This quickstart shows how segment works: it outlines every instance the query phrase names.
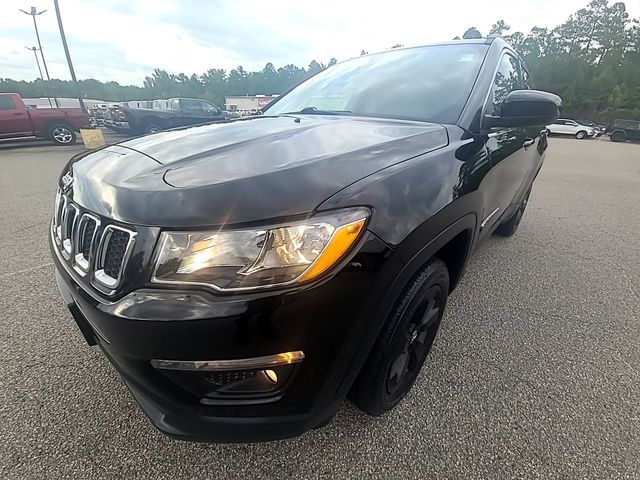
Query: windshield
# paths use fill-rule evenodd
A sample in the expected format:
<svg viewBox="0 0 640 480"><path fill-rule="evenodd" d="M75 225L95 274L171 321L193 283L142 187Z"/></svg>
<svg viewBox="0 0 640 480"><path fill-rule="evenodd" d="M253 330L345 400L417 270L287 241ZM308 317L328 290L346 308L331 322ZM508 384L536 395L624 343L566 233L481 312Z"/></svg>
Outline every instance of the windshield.
<svg viewBox="0 0 640 480"><path fill-rule="evenodd" d="M269 116L295 112L306 114L331 112L346 114L411 119L441 123L455 123L461 113L472 88L488 47L481 44L452 44L395 50L373 55L360 57L331 67L306 81L281 98L265 111Z"/></svg>

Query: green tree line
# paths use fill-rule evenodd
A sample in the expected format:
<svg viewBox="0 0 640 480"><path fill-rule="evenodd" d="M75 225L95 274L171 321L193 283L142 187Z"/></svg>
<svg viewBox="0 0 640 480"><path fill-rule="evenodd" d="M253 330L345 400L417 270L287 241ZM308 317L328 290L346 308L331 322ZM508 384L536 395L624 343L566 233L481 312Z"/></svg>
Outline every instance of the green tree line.
<svg viewBox="0 0 640 480"><path fill-rule="evenodd" d="M241 66L228 71L218 68L213 68L200 75L173 74L161 69L155 69L151 75L145 77L142 87L130 85L124 86L114 82L101 82L95 79L79 80L79 86L84 98L88 98L109 101L144 100L179 97L201 98L211 100L220 105L224 103L225 96L236 95L279 94L309 77L336 63L336 59L332 58L326 65L313 60L306 68L290 64L276 69L272 63L267 63L261 71L248 72ZM7 78L0 78L0 92L12 92L21 94L25 98L46 97L49 93L48 84L39 79L32 81L18 81ZM71 81L51 79L51 95L58 97L75 97L75 90Z"/></svg>
<svg viewBox="0 0 640 480"><path fill-rule="evenodd" d="M613 118L640 118L640 19L631 19L623 2L611 3L607 0L592 0L587 6L569 17L564 23L554 28L534 27L529 33L513 32L505 20L497 20L487 34L500 34L514 46L527 63L537 88L557 93L564 99L564 115L607 122ZM225 95L278 94L314 74L336 63L333 57L326 65L313 60L306 68L288 64L276 69L272 63L267 63L262 70L250 72L240 66L229 71L213 67L200 75L172 74L158 68L144 79L143 86L122 86L115 82L101 82L94 79L80 80L80 89L85 97L108 101L137 100L176 97L189 97L204 98L223 105ZM40 79L29 82L0 78L0 92L16 92L28 98L47 96L47 86ZM61 97L73 97L75 92L70 81L52 80L52 94ZM482 38L484 34L474 27L470 27L461 38ZM390 48L402 46L397 44Z"/></svg>
<svg viewBox="0 0 640 480"><path fill-rule="evenodd" d="M537 89L549 91L560 95L563 100L563 115L606 122L616 118L631 118L640 119L640 19L631 19L623 2L610 3L606 0L592 0L587 6L569 17L564 23L552 29L535 27L527 34L518 31L510 33L510 27L503 19L495 22L488 33L502 35L522 56L530 71ZM474 26L464 33L463 38L481 38L482 34Z"/></svg>

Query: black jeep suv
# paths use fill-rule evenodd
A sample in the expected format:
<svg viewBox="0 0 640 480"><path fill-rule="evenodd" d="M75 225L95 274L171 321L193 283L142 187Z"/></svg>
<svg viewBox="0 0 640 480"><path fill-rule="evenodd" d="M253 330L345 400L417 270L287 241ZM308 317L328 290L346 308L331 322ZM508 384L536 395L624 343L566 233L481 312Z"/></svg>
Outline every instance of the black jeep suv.
<svg viewBox="0 0 640 480"><path fill-rule="evenodd" d="M518 227L548 143L543 128L557 118L560 100L556 95L532 90L528 72L517 54L500 38L400 49L364 56L330 67L278 98L261 116L140 137L73 157L62 172L49 237L60 292L89 345L98 345L120 373L144 412L161 431L179 438L208 441L257 441L292 436L329 422L347 395L363 410L375 416L393 408L411 388L436 335L449 294L459 282L467 261L479 242L494 233L511 236Z"/></svg>
<svg viewBox="0 0 640 480"><path fill-rule="evenodd" d="M623 142L629 140L640 140L640 121L617 119L607 128L610 138L610 140L616 142Z"/></svg>

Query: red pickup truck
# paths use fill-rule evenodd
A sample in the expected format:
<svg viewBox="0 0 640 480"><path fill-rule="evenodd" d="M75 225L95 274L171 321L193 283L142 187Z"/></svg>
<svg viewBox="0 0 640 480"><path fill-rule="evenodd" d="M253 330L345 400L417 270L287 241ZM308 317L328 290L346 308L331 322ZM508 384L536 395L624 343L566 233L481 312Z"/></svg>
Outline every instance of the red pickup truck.
<svg viewBox="0 0 640 480"><path fill-rule="evenodd" d="M79 108L37 109L26 107L20 95L11 93L0 93L0 139L34 137L48 139L59 145L73 145L76 141L76 132L87 124L88 115Z"/></svg>

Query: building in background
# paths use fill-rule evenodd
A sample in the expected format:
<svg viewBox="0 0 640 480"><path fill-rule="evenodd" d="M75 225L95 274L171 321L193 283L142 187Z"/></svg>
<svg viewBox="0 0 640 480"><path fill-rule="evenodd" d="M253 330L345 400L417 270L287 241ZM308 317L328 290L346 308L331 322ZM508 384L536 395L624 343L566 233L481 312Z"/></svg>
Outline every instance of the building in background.
<svg viewBox="0 0 640 480"><path fill-rule="evenodd" d="M239 113L241 115L248 115L256 113L260 109L265 107L279 95L255 95L253 96L229 96L225 97L225 103L224 107L227 111Z"/></svg>

